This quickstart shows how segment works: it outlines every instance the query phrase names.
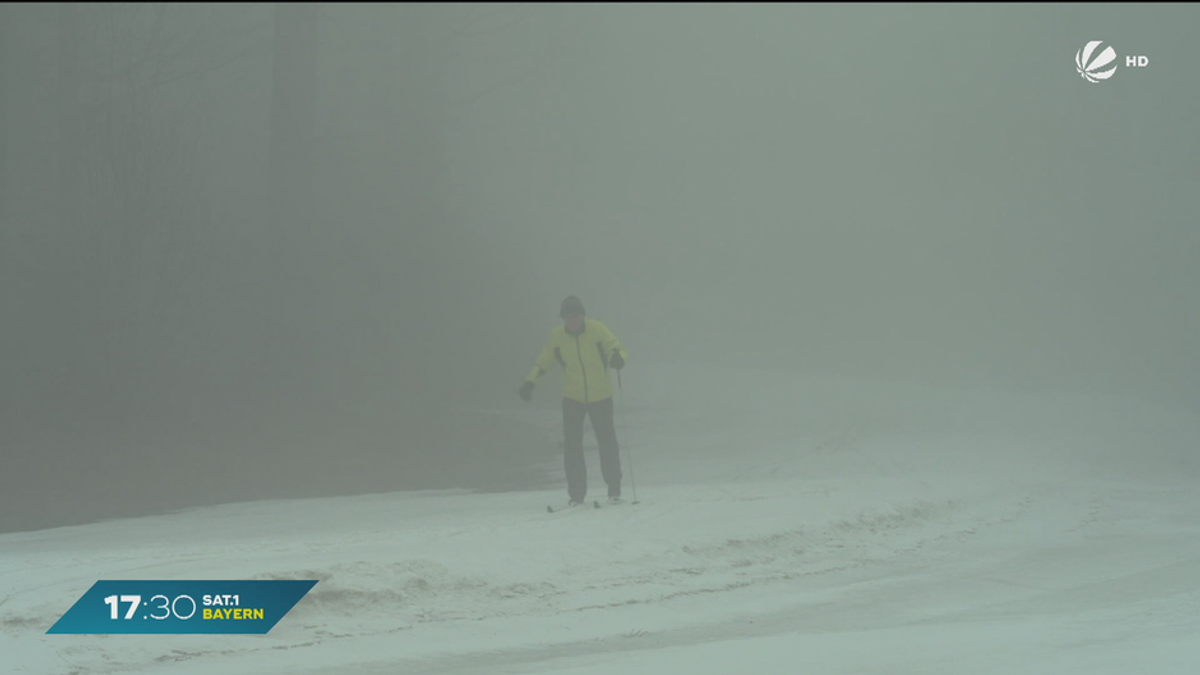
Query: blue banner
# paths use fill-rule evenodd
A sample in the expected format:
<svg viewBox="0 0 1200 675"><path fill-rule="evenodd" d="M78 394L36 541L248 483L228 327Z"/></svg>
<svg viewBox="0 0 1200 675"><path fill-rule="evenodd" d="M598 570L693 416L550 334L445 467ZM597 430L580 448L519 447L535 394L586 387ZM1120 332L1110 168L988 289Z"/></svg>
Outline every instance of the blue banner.
<svg viewBox="0 0 1200 675"><path fill-rule="evenodd" d="M308 580L180 580L158 581L136 580L99 580L46 632L62 634L265 634L298 603L318 581Z"/></svg>

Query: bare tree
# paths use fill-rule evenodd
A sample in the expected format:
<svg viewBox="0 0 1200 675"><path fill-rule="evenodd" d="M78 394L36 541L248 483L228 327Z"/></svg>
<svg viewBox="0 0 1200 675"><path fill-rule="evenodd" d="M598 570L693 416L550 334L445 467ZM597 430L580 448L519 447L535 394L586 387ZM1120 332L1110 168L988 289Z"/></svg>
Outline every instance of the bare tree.
<svg viewBox="0 0 1200 675"><path fill-rule="evenodd" d="M272 194L279 224L293 225L297 219L311 214L312 172L316 111L317 7L312 4L281 3L274 7L275 30L271 112L271 166Z"/></svg>
<svg viewBox="0 0 1200 675"><path fill-rule="evenodd" d="M313 211L317 80L317 49L318 7L314 4L279 3L273 7L274 28L270 140L270 234L264 268L270 276L266 281L268 305L263 314L263 380L279 383L290 395L288 403L295 404L298 393L313 391L312 364L318 359L311 341L319 309L313 304L316 264L313 254L314 229L319 225ZM285 403L277 393L268 398Z"/></svg>
<svg viewBox="0 0 1200 675"><path fill-rule="evenodd" d="M549 69L560 66L563 39L553 33L560 23L537 6L439 5L424 2L369 5L339 5L336 12L321 15L332 45L322 53L323 72L331 72L327 87L339 93L326 99L333 130L322 150L320 189L327 195L322 204L351 205L356 222L338 224L357 233L357 241L380 244L354 255L369 263L333 281L368 298L376 311L360 320L394 350L384 362L390 370L378 378L404 385L397 395L418 392L421 400L445 390L456 396L463 383L482 376L477 366L469 373L457 373L457 364L436 364L419 356L446 350L448 341L473 341L475 324L505 321L505 284L483 284L454 294L467 278L480 278L480 265L490 266L496 278L514 279L524 273L512 259L500 259L469 231L454 203L460 196L452 151L455 116L493 94L538 76L555 74ZM454 302L458 310L447 313L446 302ZM367 102L344 108L342 102Z"/></svg>
<svg viewBox="0 0 1200 675"><path fill-rule="evenodd" d="M79 47L81 35L79 15L81 10L77 3L63 3L58 8L58 97L57 106L59 129L58 201L60 230L68 230L75 225L77 203L79 159L77 153L79 147L78 118L80 83L80 68Z"/></svg>
<svg viewBox="0 0 1200 675"><path fill-rule="evenodd" d="M61 365L63 403L75 419L91 420L90 431L124 432L135 418L148 417L147 405L161 406L170 397L163 368L178 357L181 313L211 271L214 243L209 212L212 202L202 129L207 104L201 80L228 58L215 45L221 34L211 26L198 27L192 16L172 5L67 4L58 8L59 214L56 232L42 258L53 261L44 272L45 285L54 295L60 337L53 360Z"/></svg>
<svg viewBox="0 0 1200 675"><path fill-rule="evenodd" d="M17 305L18 291L16 287L19 277L16 271L16 228L12 222L10 167L9 102L11 58L10 53L9 5L0 2L0 319L10 325L18 323ZM13 330L7 330L0 339L0 381L10 385L0 387L4 397L0 399L0 426L11 429L11 417L14 406L9 397L14 397L16 370L12 364L17 353Z"/></svg>
<svg viewBox="0 0 1200 675"><path fill-rule="evenodd" d="M9 75L11 58L8 52L10 43L9 22L9 6L0 2L0 223L7 223L6 216L8 212L9 192L8 158L11 153L8 146L9 138L8 121L9 105L8 98L11 85ZM6 239L0 239L0 245L11 252L11 244L7 245ZM0 264L7 263L7 260L1 260ZM7 236L0 232L0 237Z"/></svg>

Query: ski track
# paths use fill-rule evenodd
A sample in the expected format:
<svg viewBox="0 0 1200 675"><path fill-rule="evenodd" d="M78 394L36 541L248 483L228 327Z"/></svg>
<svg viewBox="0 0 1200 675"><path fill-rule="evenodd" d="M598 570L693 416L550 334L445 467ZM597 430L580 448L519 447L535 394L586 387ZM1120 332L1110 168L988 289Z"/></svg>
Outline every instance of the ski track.
<svg viewBox="0 0 1200 675"><path fill-rule="evenodd" d="M453 622L538 617L647 605L784 583L803 578L882 568L913 558L929 563L952 556L955 544L1029 517L1037 497L1031 493L1015 499L984 502L917 500L883 509L865 511L816 526L798 524L794 528L763 531L749 536L675 539L649 551L642 545L616 546L613 557L591 564L564 560L560 572L549 580L527 579L498 580L494 576L466 574L436 560L420 558L391 562L364 560L297 567L247 574L244 578L315 578L321 581L271 634L285 644L254 647L255 637L197 640L213 644L208 648L141 649L120 658L103 644L112 638L74 638L94 644L65 647L59 654L86 672L132 672L150 665L136 659L139 653L156 665L201 659L208 663L258 650L301 649L334 640L417 630L426 625ZM623 512L581 508L571 526L608 530L638 526L639 520L672 519L692 509L704 509L708 499L683 499L631 506ZM29 604L24 611L4 612L0 630L14 634L44 629L46 617L58 615L86 581L80 577L80 585L59 594L59 601ZM480 664L523 663L532 658L550 658L565 646L541 650L518 650L502 659L494 652L456 656L445 662L405 665L405 672L454 672L472 657ZM217 556L178 555L153 565L120 565L133 560L108 557L105 566L122 574L106 573L105 578L153 576L139 573L154 567L173 567L175 575ZM312 560L331 547L342 549L372 540L372 535L360 534L298 550L284 545L265 546L257 553L283 555L292 560ZM782 497L746 497L759 506L803 510L805 494L799 500ZM1083 510L1070 526L1085 527L1095 514ZM472 526L444 533L444 541L468 535ZM536 519L528 518L513 528L528 527ZM246 642L244 648L229 648L229 643Z"/></svg>
<svg viewBox="0 0 1200 675"><path fill-rule="evenodd" d="M376 637L412 646L354 672L456 673L521 672L552 659L795 631L831 631L1075 612L1108 612L1177 633L1195 629L1200 562L1192 489L1167 480L1121 483L1095 476L1067 482L1060 471L1028 472L1020 463L1049 450L1032 444L1014 458L1011 442L963 433L930 443L892 416L862 412L789 422L772 408L728 416L634 407L625 414L640 449L671 439L688 452L636 459L642 503L546 514L546 494L392 496L352 500L323 518L318 500L309 500L313 521L282 534L276 522L301 502L236 505L176 514L167 535L154 518L6 537L13 553L0 553L0 652L55 652L63 673L185 672L184 667L236 671L339 672L310 655L340 643L377 646ZM153 641L122 636L44 636L45 631L95 580L104 578L306 578L320 581L268 636L157 636ZM698 602L777 598L798 593L807 600L716 622L688 609ZM921 598L952 593L975 602L924 610ZM450 651L451 635L475 635L490 648ZM112 543L88 546L87 558L72 556L74 534ZM556 414L529 412L551 438ZM607 629L638 615L657 625ZM672 478L684 462L692 469L686 480ZM729 449L740 442L748 448L731 459ZM825 433L796 434L803 423ZM349 514L357 525L342 530Z"/></svg>

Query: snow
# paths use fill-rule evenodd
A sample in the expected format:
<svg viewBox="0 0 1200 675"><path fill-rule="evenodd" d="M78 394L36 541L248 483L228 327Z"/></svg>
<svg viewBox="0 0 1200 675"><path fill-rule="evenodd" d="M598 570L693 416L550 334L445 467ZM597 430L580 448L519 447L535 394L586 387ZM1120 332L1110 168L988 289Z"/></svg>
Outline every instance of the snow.
<svg viewBox="0 0 1200 675"><path fill-rule="evenodd" d="M233 504L166 515L0 536L0 659L3 672L46 675L78 673L380 673L860 673L1195 673L1200 666L1200 535L1196 448L1200 423L1194 416L1138 401L1069 393L1010 393L926 388L746 370L700 370L663 365L628 368L617 404L619 437L633 457L639 503L546 514L544 505L565 503L565 489L489 494L437 491ZM265 636L45 635L45 631L98 579L320 579L312 591ZM561 413L543 397L539 405L481 412L525 417L556 437ZM592 498L604 495L594 447L587 451ZM625 496L631 497L627 454Z"/></svg>

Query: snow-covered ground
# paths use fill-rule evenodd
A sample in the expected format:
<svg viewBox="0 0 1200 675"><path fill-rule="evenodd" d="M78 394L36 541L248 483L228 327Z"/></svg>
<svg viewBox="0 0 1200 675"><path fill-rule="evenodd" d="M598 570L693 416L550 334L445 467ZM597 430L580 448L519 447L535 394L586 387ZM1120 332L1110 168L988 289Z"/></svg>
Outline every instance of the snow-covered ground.
<svg viewBox="0 0 1200 675"><path fill-rule="evenodd" d="M562 504L566 490L480 494L441 491L225 505L170 515L0 536L0 671L18 673L313 673L569 673L573 675L665 673L1181 673L1200 673L1200 502L1196 490L1200 420L1142 403L1090 396L944 391L852 381L822 381L793 374L638 365L627 370L618 404L618 435L632 455L640 503L546 514L545 504ZM320 579L312 591L266 636L46 636L45 631L97 579ZM542 391L539 405L484 412L527 417L557 438L561 414ZM588 461L593 497L604 494L591 437Z"/></svg>

